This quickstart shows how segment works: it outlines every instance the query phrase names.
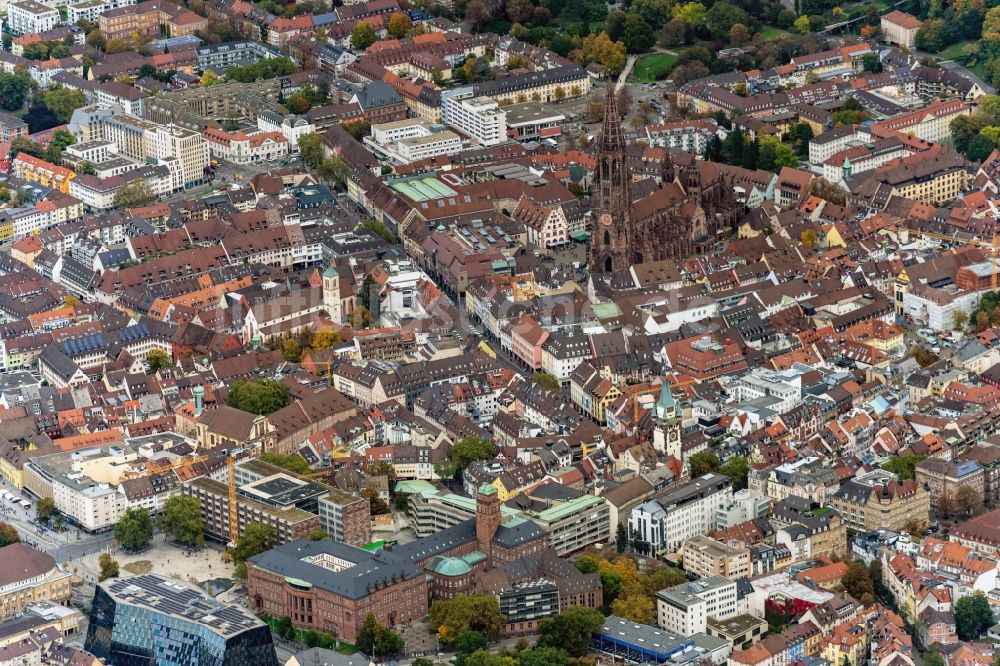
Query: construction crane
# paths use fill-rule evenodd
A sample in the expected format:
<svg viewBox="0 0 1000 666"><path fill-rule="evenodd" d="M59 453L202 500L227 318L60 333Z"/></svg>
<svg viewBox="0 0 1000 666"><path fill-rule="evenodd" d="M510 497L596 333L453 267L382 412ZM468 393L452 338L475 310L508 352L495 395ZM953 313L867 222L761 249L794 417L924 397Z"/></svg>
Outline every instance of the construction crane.
<svg viewBox="0 0 1000 666"><path fill-rule="evenodd" d="M907 230L913 235L924 238L929 238L962 245L972 245L989 250L992 265L991 272L991 289L997 292L998 284L998 256L1000 256L1000 245L998 245L998 235L994 233L990 242L974 237L963 238L917 230Z"/></svg>
<svg viewBox="0 0 1000 666"><path fill-rule="evenodd" d="M239 529L238 520L238 508L235 464L237 457L245 450L233 448L226 451L228 510L228 521L230 540L230 546L234 546L238 536ZM151 466L139 473L126 472L125 477L129 479L136 479L170 471L175 471L181 468L211 461L218 460L218 455L203 454L190 458L183 458L165 467L161 466Z"/></svg>
<svg viewBox="0 0 1000 666"><path fill-rule="evenodd" d="M234 546L238 537L238 512L235 477L235 452L231 455L227 455L227 476L228 498L228 513L230 545Z"/></svg>
<svg viewBox="0 0 1000 666"><path fill-rule="evenodd" d="M326 366L326 375L327 383L328 387L332 387L332 367L336 364L332 361L319 361L309 360L308 363L314 366Z"/></svg>

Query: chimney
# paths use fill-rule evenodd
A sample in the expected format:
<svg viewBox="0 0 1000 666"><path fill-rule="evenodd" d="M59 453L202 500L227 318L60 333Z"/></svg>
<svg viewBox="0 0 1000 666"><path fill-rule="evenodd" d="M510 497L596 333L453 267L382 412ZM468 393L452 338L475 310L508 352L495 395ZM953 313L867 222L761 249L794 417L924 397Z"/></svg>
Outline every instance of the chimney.
<svg viewBox="0 0 1000 666"><path fill-rule="evenodd" d="M204 388L200 384L194 387L193 391L195 399L195 416L197 417L201 415L204 408Z"/></svg>

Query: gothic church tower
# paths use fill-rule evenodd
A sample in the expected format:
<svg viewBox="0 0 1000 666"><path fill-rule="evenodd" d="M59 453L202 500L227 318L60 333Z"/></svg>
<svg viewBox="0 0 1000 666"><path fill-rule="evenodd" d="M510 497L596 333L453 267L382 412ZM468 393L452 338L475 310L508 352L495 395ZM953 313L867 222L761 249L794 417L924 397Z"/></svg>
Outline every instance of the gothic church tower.
<svg viewBox="0 0 1000 666"><path fill-rule="evenodd" d="M591 236L589 268L592 273L600 273L625 270L631 266L630 210L632 202L630 188L631 178L627 168L625 141L613 81L608 80L603 124L598 151L595 182L596 186L595 218Z"/></svg>

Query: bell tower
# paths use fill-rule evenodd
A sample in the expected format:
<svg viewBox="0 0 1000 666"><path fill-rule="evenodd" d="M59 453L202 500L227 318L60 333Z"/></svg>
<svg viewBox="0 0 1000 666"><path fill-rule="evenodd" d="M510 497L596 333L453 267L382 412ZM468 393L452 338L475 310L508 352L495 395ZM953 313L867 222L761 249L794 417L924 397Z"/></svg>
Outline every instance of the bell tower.
<svg viewBox="0 0 1000 666"><path fill-rule="evenodd" d="M331 320L338 325L342 323L340 284L340 280L339 275L332 263L324 272L322 276L322 286L324 307Z"/></svg>
<svg viewBox="0 0 1000 666"><path fill-rule="evenodd" d="M682 459L681 434L681 416L679 408L673 398L668 382L664 379L661 388L660 396L655 407L653 447L660 453Z"/></svg>
<svg viewBox="0 0 1000 666"><path fill-rule="evenodd" d="M479 551L486 555L488 567L492 567L492 542L501 522L500 503L497 490L493 485L483 484L478 491L476 501L476 533Z"/></svg>
<svg viewBox="0 0 1000 666"><path fill-rule="evenodd" d="M625 141L613 81L608 80L602 131L599 142L595 182L596 187L595 218L592 230L589 266L591 273L600 273L624 270L632 265L630 258L630 210L632 202L630 190L631 177L627 168Z"/></svg>

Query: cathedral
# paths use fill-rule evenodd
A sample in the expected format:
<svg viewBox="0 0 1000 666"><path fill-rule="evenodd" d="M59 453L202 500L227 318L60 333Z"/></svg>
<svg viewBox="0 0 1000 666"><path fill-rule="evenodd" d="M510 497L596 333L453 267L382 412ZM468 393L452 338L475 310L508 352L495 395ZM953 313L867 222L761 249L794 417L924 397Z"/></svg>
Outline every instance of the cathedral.
<svg viewBox="0 0 1000 666"><path fill-rule="evenodd" d="M674 164L667 150L662 166L660 189L634 202L631 193L631 175L628 168L625 142L613 82L608 82L602 131L599 141L595 175L594 216L589 262L591 273L620 272L635 264L673 259L682 260L705 250L718 239L719 235L735 228L744 211L736 199L732 185L713 163L685 156L684 165Z"/></svg>

